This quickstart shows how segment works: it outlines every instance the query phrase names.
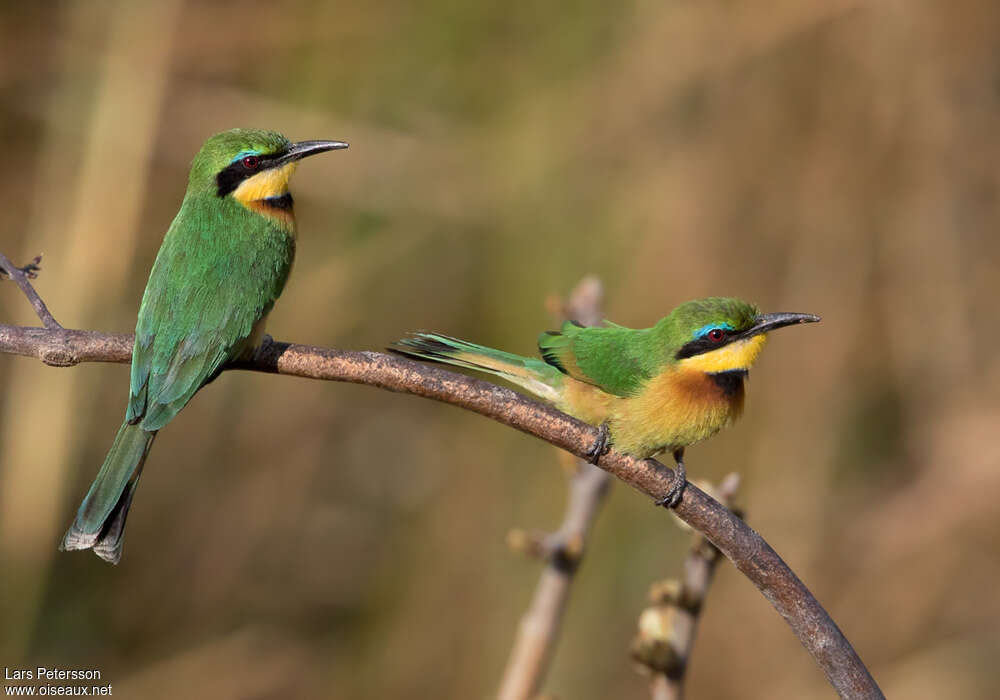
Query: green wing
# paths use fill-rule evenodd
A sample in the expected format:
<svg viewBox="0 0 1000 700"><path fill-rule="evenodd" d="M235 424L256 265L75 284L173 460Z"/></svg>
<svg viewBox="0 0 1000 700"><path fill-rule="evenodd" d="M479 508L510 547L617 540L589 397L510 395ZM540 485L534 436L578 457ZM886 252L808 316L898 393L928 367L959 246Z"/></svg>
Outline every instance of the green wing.
<svg viewBox="0 0 1000 700"><path fill-rule="evenodd" d="M127 421L139 422L146 431L158 431L180 411L203 384L228 361L240 353L256 322L268 312L284 286L294 252L294 240L261 217L227 201L202 202L196 199L185 203L167 234L153 268L139 312L133 358Z"/></svg>
<svg viewBox="0 0 1000 700"><path fill-rule="evenodd" d="M539 349L544 360L573 378L596 386L606 392L621 396L631 396L654 374L657 368L649 346L652 339L651 329L632 329L616 325L601 327L583 327L573 322L566 322L559 332L551 331L543 333L538 340Z"/></svg>

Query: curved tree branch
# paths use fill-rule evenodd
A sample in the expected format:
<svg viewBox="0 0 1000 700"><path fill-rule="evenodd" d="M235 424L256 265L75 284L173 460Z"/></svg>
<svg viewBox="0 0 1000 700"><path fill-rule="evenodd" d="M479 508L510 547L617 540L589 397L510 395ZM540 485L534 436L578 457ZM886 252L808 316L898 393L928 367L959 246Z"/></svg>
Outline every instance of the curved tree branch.
<svg viewBox="0 0 1000 700"><path fill-rule="evenodd" d="M582 458L597 438L597 429L515 392L481 380L403 358L370 351L346 351L267 340L253 359L232 364L230 368L369 385L437 400L470 410L539 438ZM753 583L779 612L843 698L883 698L872 676L835 623L802 582L758 533L691 483L674 513L708 538ZM59 367L94 361L129 363L134 337L79 330L30 328L0 325L0 353L30 356ZM672 484L672 470L654 460L639 460L612 449L600 458L597 465L654 500L663 499Z"/></svg>
<svg viewBox="0 0 1000 700"><path fill-rule="evenodd" d="M239 369L369 385L437 400L470 410L547 441L583 459L599 434L595 428L516 392L478 379L399 357L368 351L346 351L274 341L268 336L253 358L228 365L227 369ZM846 638L812 594L763 538L729 510L690 483L673 512L707 538L746 575L779 612L843 698L883 699L880 689ZM16 281L32 304L46 328L0 325L0 353L34 357L52 366L70 366L83 362L131 362L133 336L65 329L55 321L27 279L37 268L37 262L20 269L0 254L0 268ZM612 449L598 459L598 466L657 501L663 499L673 483L673 471L653 459L640 460Z"/></svg>

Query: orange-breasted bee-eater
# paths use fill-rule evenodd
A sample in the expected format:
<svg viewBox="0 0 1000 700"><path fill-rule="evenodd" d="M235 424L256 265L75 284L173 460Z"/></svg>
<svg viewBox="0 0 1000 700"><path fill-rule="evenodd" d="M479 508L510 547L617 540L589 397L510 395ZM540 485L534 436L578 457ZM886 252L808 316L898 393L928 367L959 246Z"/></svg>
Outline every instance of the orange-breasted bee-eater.
<svg viewBox="0 0 1000 700"><path fill-rule="evenodd" d="M100 558L116 564L121 558L125 520L147 455L158 431L171 421L201 387L214 378L227 362L251 354L262 338L264 321L286 283L294 258L296 227L288 181L301 158L348 146L341 141L307 141L292 143L279 133L253 129L233 129L209 137L193 160L184 200L164 239L152 269L139 310L131 368L130 394L125 419L105 460L61 544L61 550L92 549Z"/></svg>
<svg viewBox="0 0 1000 700"><path fill-rule="evenodd" d="M744 381L765 343L768 332L787 325L820 321L818 316L798 313L761 313L755 305L733 298L714 297L683 303L649 329L633 329L609 323L602 327L584 327L569 320L560 330L543 332L537 341L542 359L520 356L435 333L419 332L396 342L391 349L407 355L492 373L522 388L568 414L601 429L600 437L590 452L594 460L606 449L609 440L617 449L642 459L670 450L678 466L676 484L660 504L672 506L677 504L687 478L682 457L686 446L709 437L738 419L744 404Z"/></svg>

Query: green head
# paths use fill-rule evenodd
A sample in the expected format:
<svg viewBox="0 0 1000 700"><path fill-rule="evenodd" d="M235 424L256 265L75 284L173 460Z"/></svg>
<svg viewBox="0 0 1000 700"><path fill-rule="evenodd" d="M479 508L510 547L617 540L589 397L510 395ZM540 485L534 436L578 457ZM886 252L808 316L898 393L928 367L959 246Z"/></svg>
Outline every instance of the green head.
<svg viewBox="0 0 1000 700"><path fill-rule="evenodd" d="M765 342L765 333L789 325L820 321L819 316L797 313L761 313L755 305L735 298L711 297L684 303L678 306L661 323L675 361L709 373L736 371L747 371L756 359Z"/></svg>
<svg viewBox="0 0 1000 700"><path fill-rule="evenodd" d="M257 129L232 129L214 135L205 142L193 161L189 177L188 194L210 194L221 198L231 196L248 208L266 214L269 209L291 209L291 198L288 192L288 181L298 161L305 157L330 150L347 148L349 144L338 141L306 141L293 143L277 132Z"/></svg>

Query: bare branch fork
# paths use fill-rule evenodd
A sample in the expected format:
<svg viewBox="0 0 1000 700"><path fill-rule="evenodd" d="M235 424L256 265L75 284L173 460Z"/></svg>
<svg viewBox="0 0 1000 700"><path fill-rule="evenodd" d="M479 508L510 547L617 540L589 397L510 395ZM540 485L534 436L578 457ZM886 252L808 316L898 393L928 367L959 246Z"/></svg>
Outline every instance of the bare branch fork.
<svg viewBox="0 0 1000 700"><path fill-rule="evenodd" d="M465 408L532 435L584 459L599 434L596 428L508 389L439 368L372 351L346 351L267 340L253 359L231 364L230 368L369 385L392 391L408 393ZM802 582L758 533L697 487L689 484L674 513L709 539L753 583L779 612L843 698L884 698L872 676L835 623ZM28 356L56 366L69 366L88 361L130 363L134 336L66 329L59 327L35 328L0 325L0 353ZM640 460L611 449L599 459L597 465L652 499L662 499L670 489L674 472L655 460ZM14 266L4 257L0 262L13 279L18 279ZM27 295L33 302L37 296L33 289Z"/></svg>
<svg viewBox="0 0 1000 700"><path fill-rule="evenodd" d="M520 620L517 635L506 665L497 696L498 700L526 700L535 697L544 680L558 638L572 583L583 556L587 537L610 485L610 474L582 460L574 459L564 453L558 453L567 458L568 486L567 504L562 524L555 533L538 534L515 530L508 534L508 542L512 548L543 558L545 563L529 607ZM603 317L601 306L604 288L595 277L583 279L572 292L566 304L554 299L549 305L555 316L575 320L586 325L598 325Z"/></svg>
<svg viewBox="0 0 1000 700"><path fill-rule="evenodd" d="M28 264L22 267L17 267L0 252L0 276L1 281L4 274L15 281L29 300L46 329L62 329L61 325L55 320L33 287L28 280L36 278L42 256L38 255Z"/></svg>

